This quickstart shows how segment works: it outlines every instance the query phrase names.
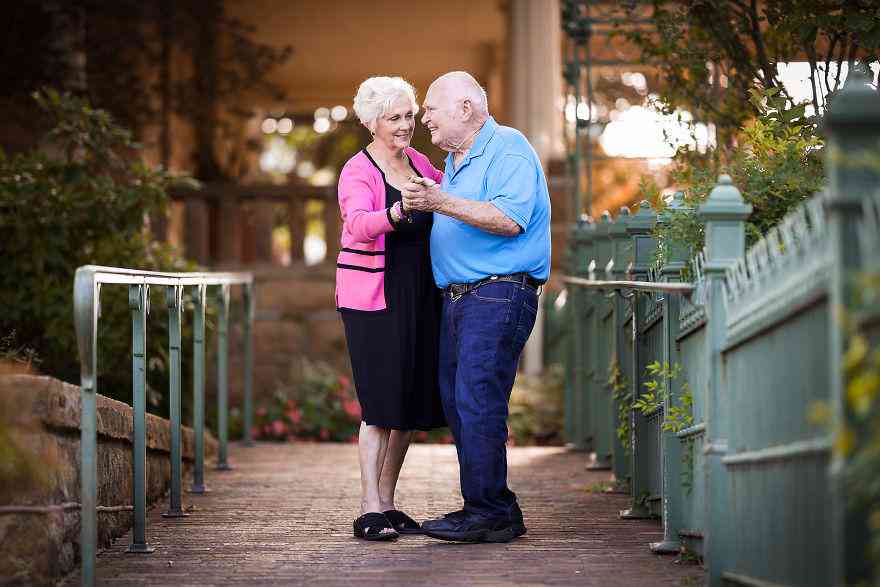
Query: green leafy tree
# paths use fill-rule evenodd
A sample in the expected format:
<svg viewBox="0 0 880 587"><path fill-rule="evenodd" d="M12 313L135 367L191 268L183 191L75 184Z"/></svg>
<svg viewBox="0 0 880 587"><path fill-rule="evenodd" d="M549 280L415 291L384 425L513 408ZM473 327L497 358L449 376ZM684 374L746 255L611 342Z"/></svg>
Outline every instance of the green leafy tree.
<svg viewBox="0 0 880 587"><path fill-rule="evenodd" d="M619 32L640 49L643 60L658 66L664 83L659 91L661 103L668 112L683 108L692 112L697 119L718 124L723 144L733 146L733 138L745 123L760 114L749 97L753 87L763 92L776 90L788 109L798 106L787 93L780 80L777 63L808 60L811 72L812 102L816 113L820 113L826 96L839 89L843 82L841 64L876 61L880 51L880 2L874 0L651 0L655 29L642 28Z"/></svg>
<svg viewBox="0 0 880 587"><path fill-rule="evenodd" d="M16 344L35 350L42 372L79 384L79 365L73 321L72 286L76 268L87 263L150 270L180 271L194 269L167 247L152 242L144 228L147 215L162 210L167 204L166 190L175 180L162 170L149 168L137 156L137 147L128 131L117 125L106 111L93 109L85 100L47 90L34 96L53 129L45 136L42 149L7 157L0 151L0 242L5 268L0 274L0 334L16 333ZM99 389L101 393L125 401L131 401L130 318L126 287L107 287L102 291L99 327ZM167 313L162 290L151 291L151 314L148 338L149 371L147 376L154 410L162 407L162 390L167 388Z"/></svg>

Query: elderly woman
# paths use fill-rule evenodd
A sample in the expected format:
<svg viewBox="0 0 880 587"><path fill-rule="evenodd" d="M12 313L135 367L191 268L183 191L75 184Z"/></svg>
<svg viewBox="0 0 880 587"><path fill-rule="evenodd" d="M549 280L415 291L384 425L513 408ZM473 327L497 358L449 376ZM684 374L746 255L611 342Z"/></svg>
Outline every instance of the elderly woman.
<svg viewBox="0 0 880 587"><path fill-rule="evenodd" d="M359 444L362 515L354 521L354 536L368 540L390 540L407 533L422 533L419 524L395 507L395 486L414 430L428 430L446 425L438 390L438 344L441 297L433 279L429 249L432 214L403 210L400 188L411 178L420 177L425 183L440 182L443 176L424 155L410 147L418 108L413 87L400 77L374 77L362 82L354 99L354 111L374 139L344 165L339 178L338 195L343 222L336 277L336 304L343 320L357 394L362 410Z"/></svg>

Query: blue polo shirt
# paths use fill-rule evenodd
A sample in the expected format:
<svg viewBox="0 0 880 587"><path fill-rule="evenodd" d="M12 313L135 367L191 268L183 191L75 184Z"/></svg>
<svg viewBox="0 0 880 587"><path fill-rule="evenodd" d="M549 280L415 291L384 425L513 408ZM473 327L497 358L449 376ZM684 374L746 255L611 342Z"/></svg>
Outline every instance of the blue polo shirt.
<svg viewBox="0 0 880 587"><path fill-rule="evenodd" d="M492 234L445 215L435 213L430 241L433 272L438 287L445 287L452 283L469 283L491 276L524 272L539 280L548 280L550 269L551 240L550 235L550 199L546 180L538 156L523 134L515 129L499 125L491 116L479 132L470 150L456 169L452 152L447 156L441 190L455 196L477 201L490 202L521 227L522 233L513 237Z"/></svg>

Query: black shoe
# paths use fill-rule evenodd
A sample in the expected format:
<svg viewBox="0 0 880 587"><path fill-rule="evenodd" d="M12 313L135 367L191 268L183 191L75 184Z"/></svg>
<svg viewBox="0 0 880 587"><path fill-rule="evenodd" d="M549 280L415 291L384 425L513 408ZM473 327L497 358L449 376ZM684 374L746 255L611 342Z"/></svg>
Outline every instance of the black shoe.
<svg viewBox="0 0 880 587"><path fill-rule="evenodd" d="M371 512L363 515L356 519L353 523L353 531L354 537L364 539L370 541L385 541L398 539L399 535L383 513Z"/></svg>
<svg viewBox="0 0 880 587"><path fill-rule="evenodd" d="M429 530L448 530L453 529L457 526L459 522L467 517L467 513L463 510L459 510L445 514L443 517L424 521L421 525L423 531L427 532Z"/></svg>
<svg viewBox="0 0 880 587"><path fill-rule="evenodd" d="M387 518L397 532L402 535L407 534L423 534L423 530L419 524L409 516L400 510L387 510L384 513Z"/></svg>
<svg viewBox="0 0 880 587"><path fill-rule="evenodd" d="M423 522L423 528L427 536L434 538L450 541L472 543L505 543L525 534L527 530L524 524L520 521L513 521L506 519L488 519L469 516L450 521L441 528L436 528L433 524L429 529Z"/></svg>

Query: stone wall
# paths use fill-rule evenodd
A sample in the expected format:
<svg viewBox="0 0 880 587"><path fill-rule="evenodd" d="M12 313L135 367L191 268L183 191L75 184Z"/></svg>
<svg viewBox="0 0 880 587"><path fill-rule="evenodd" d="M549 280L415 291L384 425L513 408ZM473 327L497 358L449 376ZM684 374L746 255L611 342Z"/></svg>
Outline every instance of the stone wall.
<svg viewBox="0 0 880 587"><path fill-rule="evenodd" d="M79 564L80 438L80 388L49 377L18 374L0 376L0 583L37 584L52 583ZM98 395L98 523L99 545L105 546L128 530L132 522L132 409L129 405ZM164 496L169 487L170 471L170 422L149 414L147 420L147 500L150 505ZM194 445L194 432L185 427L183 435L184 478L191 474ZM206 458L216 455L217 442L210 435L206 439Z"/></svg>

